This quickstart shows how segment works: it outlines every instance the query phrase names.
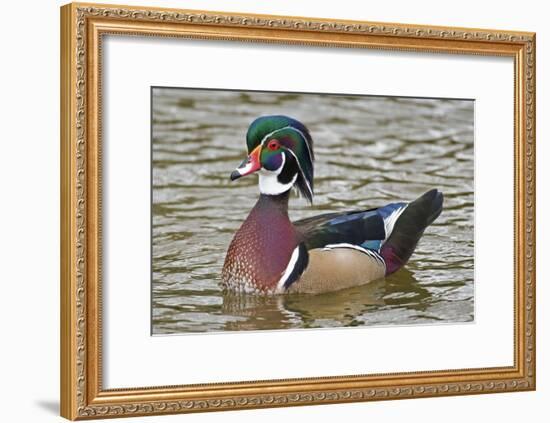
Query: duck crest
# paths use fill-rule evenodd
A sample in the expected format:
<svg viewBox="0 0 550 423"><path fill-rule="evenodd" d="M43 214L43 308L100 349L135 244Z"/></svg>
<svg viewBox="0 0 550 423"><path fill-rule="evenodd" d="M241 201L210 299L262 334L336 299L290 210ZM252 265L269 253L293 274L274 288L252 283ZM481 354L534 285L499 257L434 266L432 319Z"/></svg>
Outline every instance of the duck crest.
<svg viewBox="0 0 550 423"><path fill-rule="evenodd" d="M222 279L226 288L236 291L251 293L274 293L288 265L294 250L300 244L300 236L289 219L288 214L288 203L290 190L280 195L260 195L259 199L240 228L236 233L228 249L222 273Z"/></svg>
<svg viewBox="0 0 550 423"><path fill-rule="evenodd" d="M293 161L297 169L295 185L304 198L311 202L313 197L314 159L313 140L307 127L300 122L287 116L279 115L273 116L263 116L256 119L251 123L246 136L247 149L250 154L257 146L262 144L272 138L276 139L286 150L286 154L289 160Z"/></svg>

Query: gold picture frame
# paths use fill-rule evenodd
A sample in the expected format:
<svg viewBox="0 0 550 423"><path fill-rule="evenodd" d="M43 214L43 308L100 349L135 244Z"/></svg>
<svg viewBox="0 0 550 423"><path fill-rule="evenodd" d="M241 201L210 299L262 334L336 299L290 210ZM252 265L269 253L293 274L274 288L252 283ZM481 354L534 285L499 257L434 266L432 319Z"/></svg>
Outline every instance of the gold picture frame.
<svg viewBox="0 0 550 423"><path fill-rule="evenodd" d="M61 7L61 415L71 420L287 406L535 390L535 34L526 32L442 27L214 12L76 3ZM309 46L348 47L513 57L515 63L514 146L514 365L509 367L481 368L457 370L279 380L107 390L102 388L101 331L101 165L101 82L100 78L102 38L103 34L114 34L295 44Z"/></svg>

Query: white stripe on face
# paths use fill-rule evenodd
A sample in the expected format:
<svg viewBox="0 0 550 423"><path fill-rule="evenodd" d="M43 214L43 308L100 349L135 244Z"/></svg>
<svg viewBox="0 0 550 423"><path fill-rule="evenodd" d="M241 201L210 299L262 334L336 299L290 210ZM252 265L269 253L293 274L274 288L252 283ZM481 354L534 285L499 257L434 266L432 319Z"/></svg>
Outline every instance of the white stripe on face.
<svg viewBox="0 0 550 423"><path fill-rule="evenodd" d="M296 128L291 126L285 126L285 127L278 129L275 130L269 133L264 136L260 143L262 145L274 135L275 133L288 129L292 130L299 134L301 138L302 138L308 152L309 157L311 162L313 163L313 157L311 149L309 144L307 140L307 138L303 132Z"/></svg>
<svg viewBox="0 0 550 423"><path fill-rule="evenodd" d="M285 151L287 151L294 156L295 159L298 166L299 170L302 175L303 179L305 182L309 192L310 192L310 195L313 196L313 191L310 184L309 180L307 179L298 159L296 155L292 150L288 149Z"/></svg>

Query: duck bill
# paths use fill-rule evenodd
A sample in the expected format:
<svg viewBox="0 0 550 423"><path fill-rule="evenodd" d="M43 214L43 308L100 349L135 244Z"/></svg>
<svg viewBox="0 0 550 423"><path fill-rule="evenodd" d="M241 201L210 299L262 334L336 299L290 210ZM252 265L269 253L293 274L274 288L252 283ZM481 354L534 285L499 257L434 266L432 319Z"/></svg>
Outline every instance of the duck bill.
<svg viewBox="0 0 550 423"><path fill-rule="evenodd" d="M243 176L245 176L255 172L261 169L260 156L261 149L261 145L258 145L240 165L231 173L230 178L233 181Z"/></svg>

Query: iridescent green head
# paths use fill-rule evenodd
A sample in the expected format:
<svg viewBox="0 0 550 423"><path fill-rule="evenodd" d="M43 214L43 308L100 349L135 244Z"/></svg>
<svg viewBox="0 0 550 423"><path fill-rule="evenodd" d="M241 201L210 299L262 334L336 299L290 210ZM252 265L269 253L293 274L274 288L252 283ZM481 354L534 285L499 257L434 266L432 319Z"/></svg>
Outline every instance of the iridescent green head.
<svg viewBox="0 0 550 423"><path fill-rule="evenodd" d="M273 116L262 116L253 121L247 132L246 141L249 155L231 175L231 180L259 171L260 178L259 183L261 192L270 195L275 195L285 192L295 185L301 194L311 202L313 197L314 156L313 149L313 141L307 128L300 122L287 116L275 115Z"/></svg>

